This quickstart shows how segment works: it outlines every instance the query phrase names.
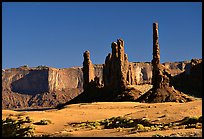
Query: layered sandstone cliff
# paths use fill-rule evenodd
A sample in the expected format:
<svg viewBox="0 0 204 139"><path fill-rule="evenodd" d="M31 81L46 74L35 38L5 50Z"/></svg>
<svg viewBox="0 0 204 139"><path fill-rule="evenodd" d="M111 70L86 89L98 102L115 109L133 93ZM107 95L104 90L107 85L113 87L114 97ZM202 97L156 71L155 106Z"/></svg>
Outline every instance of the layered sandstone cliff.
<svg viewBox="0 0 204 139"><path fill-rule="evenodd" d="M76 68L57 69L48 67L38 68L25 68L19 67L21 68L14 68L10 69L2 70L2 108L6 109L32 107L49 107L58 105L59 103L63 103L68 101L72 99L78 95L84 90L82 89L83 83L83 79L82 72L80 67Z"/></svg>
<svg viewBox="0 0 204 139"><path fill-rule="evenodd" d="M2 87L12 91L27 94L34 95L37 93L46 92L50 92L58 90L61 91L64 89L71 88L80 88L83 86L82 82L83 78L81 68L74 68L60 69L47 67L47 68L42 69L34 68L16 68L9 69L2 71Z"/></svg>

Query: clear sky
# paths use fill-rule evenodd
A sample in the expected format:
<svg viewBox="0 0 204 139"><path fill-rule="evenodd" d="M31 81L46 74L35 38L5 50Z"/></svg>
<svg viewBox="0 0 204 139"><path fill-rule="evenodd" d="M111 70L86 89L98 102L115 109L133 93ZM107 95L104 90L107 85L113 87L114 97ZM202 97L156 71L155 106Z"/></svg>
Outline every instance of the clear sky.
<svg viewBox="0 0 204 139"><path fill-rule="evenodd" d="M129 61L134 62L150 62L152 59L152 22L158 22L159 26L159 40L161 56L161 62L171 62L189 60L193 58L202 58L202 2L196 2L147 2L74 2L15 2L2 2L2 69L15 68L23 65L27 65L33 67L41 65L45 65L57 68L66 68L76 66L82 66L83 60L83 52L89 50L91 54L91 59L94 64L103 64L108 53L111 52L111 43L121 37L125 42L125 51L128 55Z"/></svg>

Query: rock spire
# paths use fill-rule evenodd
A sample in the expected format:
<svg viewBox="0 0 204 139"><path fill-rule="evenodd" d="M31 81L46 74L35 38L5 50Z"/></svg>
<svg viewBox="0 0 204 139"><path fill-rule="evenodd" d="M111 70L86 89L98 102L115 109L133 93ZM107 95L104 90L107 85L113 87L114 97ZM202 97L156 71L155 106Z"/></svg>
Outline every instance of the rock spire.
<svg viewBox="0 0 204 139"><path fill-rule="evenodd" d="M83 72L83 85L84 91L88 85L91 81L94 81L95 75L94 71L94 67L90 58L90 53L89 51L85 51L83 55L84 57L83 66L83 70L82 68Z"/></svg>
<svg viewBox="0 0 204 139"><path fill-rule="evenodd" d="M137 99L137 101L142 102L184 102L191 101L192 99L186 95L179 91L174 89L174 88L172 85L172 77L169 71L164 65L160 64L160 53L158 37L158 23L153 23L153 51L152 68L153 66L152 75L152 82L153 88Z"/></svg>

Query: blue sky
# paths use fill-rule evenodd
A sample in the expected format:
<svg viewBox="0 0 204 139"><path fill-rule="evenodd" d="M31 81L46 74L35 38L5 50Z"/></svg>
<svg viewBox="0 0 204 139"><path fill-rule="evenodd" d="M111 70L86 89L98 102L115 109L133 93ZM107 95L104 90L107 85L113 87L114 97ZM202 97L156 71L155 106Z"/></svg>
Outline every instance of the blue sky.
<svg viewBox="0 0 204 139"><path fill-rule="evenodd" d="M106 57L111 50L111 43L121 37L125 42L125 51L128 55L129 61L134 62L150 62L152 59L152 22L159 22L159 40L161 56L161 62L170 62L188 60L195 58L202 58L202 3L200 2L144 2L74 2L26 2L2 2L2 69L15 68L26 64L32 67L43 65L59 68L66 68L76 66L82 66L83 60L83 52L89 50L91 54L91 59L94 64L100 64L104 63Z"/></svg>

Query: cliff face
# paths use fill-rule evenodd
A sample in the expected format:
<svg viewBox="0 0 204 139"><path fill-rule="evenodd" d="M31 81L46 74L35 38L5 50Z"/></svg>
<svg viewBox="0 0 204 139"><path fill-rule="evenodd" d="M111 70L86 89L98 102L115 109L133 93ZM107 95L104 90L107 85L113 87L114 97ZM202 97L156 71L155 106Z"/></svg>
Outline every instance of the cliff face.
<svg viewBox="0 0 204 139"><path fill-rule="evenodd" d="M17 68L15 69L8 69L4 71L2 71L2 87L12 91L21 93L25 94L34 95L37 93L48 92L56 91L57 90L61 91L65 89L76 88L81 88L83 85L83 81L82 83L83 78L81 68L70 68L64 69L48 68L44 69L24 68Z"/></svg>
<svg viewBox="0 0 204 139"><path fill-rule="evenodd" d="M192 59L190 63L186 69L185 72L182 73L177 75L173 78L173 83L174 87L181 91L186 92L191 95L195 96L196 97L202 97L202 60L196 59Z"/></svg>
<svg viewBox="0 0 204 139"><path fill-rule="evenodd" d="M48 75L48 71L46 70L28 70L30 71L24 70L18 70L18 72L12 79L13 81L11 83L11 91L16 92L28 94L33 95L37 93L45 92L48 91L48 79L47 81ZM24 74L25 73L27 74Z"/></svg>
<svg viewBox="0 0 204 139"><path fill-rule="evenodd" d="M83 77L81 67L77 68L58 69L54 68L14 68L10 69L2 70L2 108L7 109L19 108L32 107L39 107L37 106L46 107L50 107L58 105L59 103L63 103L72 99L78 95L84 90L82 89L83 83Z"/></svg>
<svg viewBox="0 0 204 139"><path fill-rule="evenodd" d="M82 69L80 68L71 68L63 69L49 68L48 75L48 92L56 91L57 90L61 91L66 89L81 88L83 87L83 80Z"/></svg>
<svg viewBox="0 0 204 139"><path fill-rule="evenodd" d="M82 88L83 86L83 75L81 66L76 68L66 68L62 69L52 68L43 69L15 68L4 70L2 72L2 85L3 89L7 89L14 92L17 92L25 94L35 95L37 93L47 92L51 92L57 90L61 91L68 88ZM132 67L128 74L130 74L129 75L131 79L131 84L140 84L151 83L152 75L152 67L150 62L129 62ZM178 75L179 74L185 71L190 73L191 61L183 61L181 62L169 62L163 63L164 66L169 69L170 72L172 76ZM101 64L99 65L94 65L95 76L99 77L101 83L102 81L103 83L103 65Z"/></svg>

